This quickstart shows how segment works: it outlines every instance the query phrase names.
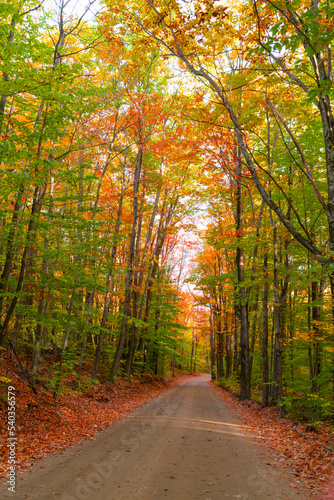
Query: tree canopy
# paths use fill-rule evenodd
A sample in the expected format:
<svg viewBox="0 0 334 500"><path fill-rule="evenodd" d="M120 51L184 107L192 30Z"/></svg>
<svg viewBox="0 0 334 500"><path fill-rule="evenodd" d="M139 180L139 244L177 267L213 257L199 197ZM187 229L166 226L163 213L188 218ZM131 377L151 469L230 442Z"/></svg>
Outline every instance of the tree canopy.
<svg viewBox="0 0 334 500"><path fill-rule="evenodd" d="M26 361L26 377L32 387L44 384L56 397L71 376L79 388L84 377L114 382L119 376L166 375L181 371L209 370L222 385L238 387L241 400L258 396L263 406L279 404L283 416L286 409L308 413L315 419L333 417L334 359L334 143L332 46L334 37L334 7L330 1L274 0L238 1L106 0L98 6L91 0L78 13L69 0L57 0L53 7L34 0L16 0L1 4L0 197L0 341L3 356Z"/></svg>

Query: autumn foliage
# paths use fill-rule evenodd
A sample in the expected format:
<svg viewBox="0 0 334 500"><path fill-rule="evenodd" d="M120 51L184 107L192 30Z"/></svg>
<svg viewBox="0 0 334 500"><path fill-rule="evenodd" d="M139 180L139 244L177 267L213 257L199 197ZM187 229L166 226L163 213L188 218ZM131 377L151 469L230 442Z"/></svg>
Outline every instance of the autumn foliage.
<svg viewBox="0 0 334 500"><path fill-rule="evenodd" d="M110 396L91 391L93 403L76 394L68 395L70 381L78 392L84 379L110 384L110 395L128 390L117 382L207 370L223 386L237 388L241 400L255 399L264 407L278 408L280 415L318 426L334 423L334 319L334 164L333 71L334 9L331 2L314 0L232 2L143 0L140 9L136 0L105 0L96 14L90 1L81 12L69 12L69 2L59 1L56 13L34 0L1 3L0 194L0 346L3 365L16 363L29 386L44 396L39 399L31 394L22 400L22 409L31 414L38 408L46 428L66 429L66 422L77 421L78 436L83 436L85 426L76 419L75 400L95 416L108 403L97 399ZM58 398L60 410L52 411Z"/></svg>

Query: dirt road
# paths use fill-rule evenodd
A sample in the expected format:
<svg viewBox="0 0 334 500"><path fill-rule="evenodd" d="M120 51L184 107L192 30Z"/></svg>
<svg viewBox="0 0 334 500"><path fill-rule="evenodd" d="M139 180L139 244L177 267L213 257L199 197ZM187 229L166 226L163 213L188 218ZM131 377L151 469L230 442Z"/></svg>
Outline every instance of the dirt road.
<svg viewBox="0 0 334 500"><path fill-rule="evenodd" d="M139 410L97 435L95 441L86 441L72 448L62 455L44 459L30 471L17 477L16 494L1 489L0 497L16 499L107 500L149 500L153 499L186 500L220 500L225 498L294 500L310 498L307 492L291 488L292 476L281 470L267 451L253 442L246 427L241 427L207 383L209 377L195 377L182 383L144 406Z"/></svg>

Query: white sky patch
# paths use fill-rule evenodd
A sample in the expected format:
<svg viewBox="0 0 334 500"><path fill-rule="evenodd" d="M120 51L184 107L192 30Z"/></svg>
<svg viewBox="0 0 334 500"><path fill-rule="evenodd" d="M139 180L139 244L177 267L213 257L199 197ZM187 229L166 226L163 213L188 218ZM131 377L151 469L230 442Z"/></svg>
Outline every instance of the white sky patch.
<svg viewBox="0 0 334 500"><path fill-rule="evenodd" d="M63 10L65 15L65 19L82 17L84 14L85 21L92 21L95 17L97 13L101 10L101 3L97 0L45 0L43 4L43 9L46 11L58 13L63 5Z"/></svg>

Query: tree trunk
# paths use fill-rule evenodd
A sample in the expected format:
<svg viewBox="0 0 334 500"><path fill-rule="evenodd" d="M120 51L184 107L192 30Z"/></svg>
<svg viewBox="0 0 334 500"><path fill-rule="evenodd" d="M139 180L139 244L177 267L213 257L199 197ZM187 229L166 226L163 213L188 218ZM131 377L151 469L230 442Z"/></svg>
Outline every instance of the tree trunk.
<svg viewBox="0 0 334 500"><path fill-rule="evenodd" d="M217 326L216 329L217 351L217 378L219 379L224 376L223 353L223 340L222 321L221 298L219 294L217 298L218 302L216 306L216 322Z"/></svg>
<svg viewBox="0 0 334 500"><path fill-rule="evenodd" d="M190 375L194 374L193 373L193 362L194 358L195 340L195 332L193 329L192 340L191 349L190 366Z"/></svg>
<svg viewBox="0 0 334 500"><path fill-rule="evenodd" d="M209 319L210 325L210 359L211 375L211 379L214 380L216 379L215 364L216 357L215 356L215 333L213 319L213 309L211 305L210 307L210 315Z"/></svg>
<svg viewBox="0 0 334 500"><path fill-rule="evenodd" d="M244 284L244 253L242 247L238 245L236 252L236 263L238 282L238 298L237 296L240 324L240 400L250 399L251 395L249 369L249 332L248 307L246 290ZM236 226L237 240L239 243L242 239L243 225L242 193L241 180L242 173L240 160L238 158L236 169Z"/></svg>
<svg viewBox="0 0 334 500"><path fill-rule="evenodd" d="M0 319L2 314L4 295L6 288L14 256L14 240L16 233L17 229L17 225L19 213L23 204L21 200L24 192L24 187L22 182L19 187L13 212L12 219L7 239L6 252L5 261L2 274L0 280ZM1 335L0 340L0 345L3 345L3 335Z"/></svg>
<svg viewBox="0 0 334 500"><path fill-rule="evenodd" d="M124 166L122 182L121 193L120 197L118 201L118 207L115 224L113 236L113 240L111 253L108 274L106 284L106 289L104 298L103 311L101 320L100 325L100 330L98 340L98 344L95 352L94 365L92 375L92 379L96 379L98 372L100 358L102 351L103 340L104 334L104 330L107 318L108 311L111 303L110 292L112 284L112 276L114 268L114 265L116 258L117 249L119 232L121 223L121 218L124 195L125 185L125 162Z"/></svg>
<svg viewBox="0 0 334 500"><path fill-rule="evenodd" d="M262 346L262 407L268 406L269 402L269 371L268 348L268 339L269 335L268 322L268 298L269 294L268 271L268 256L267 249L265 249L263 260L264 288L263 292L262 311L263 323Z"/></svg>
<svg viewBox="0 0 334 500"><path fill-rule="evenodd" d="M2 345L5 340L9 323L19 298L19 294L22 290L25 273L26 272L27 262L31 248L32 248L36 239L36 224L40 214L46 190L46 183L41 188L37 187L35 189L33 202L31 210L30 218L27 230L27 242L22 255L19 275L15 292L15 295L12 300L8 309L0 331L0 345Z"/></svg>
<svg viewBox="0 0 334 500"><path fill-rule="evenodd" d="M248 375L251 382L252 369L253 367L253 359L255 347L256 338L257 334L258 320L258 308L259 310L258 303L258 291L256 294L255 303L252 309L253 309L252 322L252 329L251 342L250 349L249 370L249 375Z"/></svg>
<svg viewBox="0 0 334 500"><path fill-rule="evenodd" d="M225 335L226 359L226 378L227 378L231 377L232 373L233 365L233 360L232 339L232 334L233 326L235 322L234 316L226 312L226 323L227 327ZM228 316L230 317L230 321L228 321Z"/></svg>
<svg viewBox="0 0 334 500"><path fill-rule="evenodd" d="M168 211L164 219L164 210L162 210L157 235L155 247L151 259L144 289L142 296L141 304L138 317L139 321L143 318L144 323L148 320L152 296L152 289L155 277L159 267L159 259L166 237L166 232L169 226L173 214L178 202L178 196L176 196L175 200L171 202ZM125 369L125 373L128 379L130 378L134 356L138 338L139 326L134 328L131 336L129 348ZM142 277L139 282L142 286ZM144 246L148 249L148 244ZM166 190L165 194L168 194Z"/></svg>
<svg viewBox="0 0 334 500"><path fill-rule="evenodd" d="M311 287L312 312L313 334L313 345L314 357L311 363L312 365L312 392L319 392L319 386L318 379L320 374L321 368L321 364L320 353L321 345L319 341L319 335L320 309L320 305L316 302L322 299L322 287L323 285L320 281L320 287L318 282L312 282ZM318 287L320 289L318 292Z"/></svg>
<svg viewBox="0 0 334 500"><path fill-rule="evenodd" d="M133 221L129 247L129 253L125 285L125 295L123 307L120 335L115 356L110 375L110 380L113 384L118 373L120 363L123 351L127 330L128 317L130 312L131 299L133 275L133 268L135 253L135 247L137 224L139 215L138 212L138 197L140 178L143 156L142 146L140 143L140 148L138 154L138 158L134 175L133 192Z"/></svg>
<svg viewBox="0 0 334 500"><path fill-rule="evenodd" d="M271 392L271 403L273 404L282 403L283 392L282 373L282 363L281 340L281 317L280 315L281 311L279 293L278 268L278 259L277 236L277 229L274 225L273 232L274 262L274 331L275 335L274 340L274 349L273 372L272 380L273 382Z"/></svg>

